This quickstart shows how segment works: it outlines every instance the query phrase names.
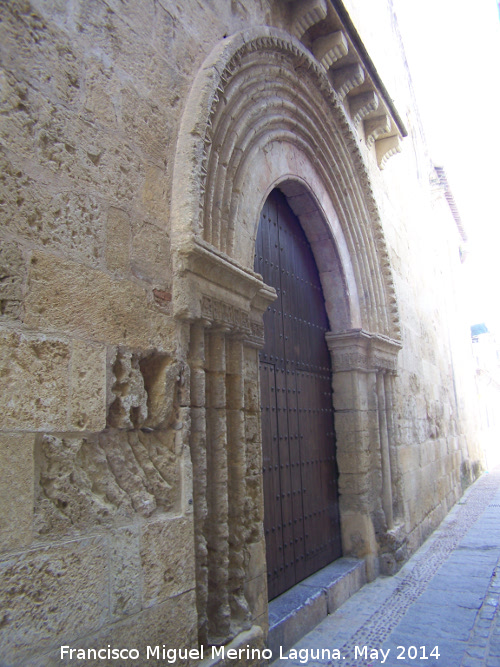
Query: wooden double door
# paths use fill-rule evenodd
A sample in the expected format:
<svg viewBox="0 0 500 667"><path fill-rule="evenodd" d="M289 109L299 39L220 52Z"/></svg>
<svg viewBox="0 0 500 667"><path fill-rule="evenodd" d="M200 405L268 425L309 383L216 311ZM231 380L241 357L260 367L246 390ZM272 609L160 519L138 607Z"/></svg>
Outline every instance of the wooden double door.
<svg viewBox="0 0 500 667"><path fill-rule="evenodd" d="M325 340L328 323L320 280L312 251L298 220L280 191L274 189L263 208L256 243L255 270L263 276L265 282L277 289L278 299L264 315L265 345L260 354L261 416L262 423L265 526L269 600L341 556L333 406L332 400L330 355Z"/></svg>

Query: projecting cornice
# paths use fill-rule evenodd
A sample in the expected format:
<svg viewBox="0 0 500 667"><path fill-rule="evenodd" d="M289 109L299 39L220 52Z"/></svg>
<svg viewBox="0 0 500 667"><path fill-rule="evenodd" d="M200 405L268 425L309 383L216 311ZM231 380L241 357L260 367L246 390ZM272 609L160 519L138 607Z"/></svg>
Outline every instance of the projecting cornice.
<svg viewBox="0 0 500 667"><path fill-rule="evenodd" d="M401 150L401 139L407 135L407 131L350 17L341 0L280 0L285 3L289 23L288 29L314 56L327 73L332 85L357 131L358 135L374 153L379 167L383 169L389 158Z"/></svg>

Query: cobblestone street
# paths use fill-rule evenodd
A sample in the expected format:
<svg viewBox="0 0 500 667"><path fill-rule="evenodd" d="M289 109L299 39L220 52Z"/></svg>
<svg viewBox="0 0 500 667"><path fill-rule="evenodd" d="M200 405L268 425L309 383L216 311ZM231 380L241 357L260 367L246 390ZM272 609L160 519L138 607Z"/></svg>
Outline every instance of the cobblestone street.
<svg viewBox="0 0 500 667"><path fill-rule="evenodd" d="M457 667L500 667L500 468L497 467L471 487L438 528L395 577L382 577L363 588L292 648L287 659L277 659L272 667L294 667L301 664L358 667L383 664L390 667L399 665Z"/></svg>

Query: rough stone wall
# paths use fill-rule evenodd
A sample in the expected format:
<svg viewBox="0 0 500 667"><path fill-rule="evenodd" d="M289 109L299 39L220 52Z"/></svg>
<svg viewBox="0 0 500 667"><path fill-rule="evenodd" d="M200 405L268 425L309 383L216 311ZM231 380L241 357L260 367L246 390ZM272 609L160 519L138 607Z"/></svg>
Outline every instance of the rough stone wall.
<svg viewBox="0 0 500 667"><path fill-rule="evenodd" d="M184 363L186 340L174 324L170 311L172 273L169 224L170 189L176 133L185 97L197 69L216 41L264 15L256 3L175 3L144 0L123 3L86 0L80 2L12 0L0 6L0 206L2 221L0 252L0 394L3 398L0 420L1 584L0 662L7 664L59 664L56 648L62 643L79 646L164 644L197 645L194 569L191 464L187 442L190 416L186 406L189 377Z"/></svg>
<svg viewBox="0 0 500 667"><path fill-rule="evenodd" d="M169 0L102 1L13 1L0 4L0 207L2 218L0 254L0 393L4 398L0 419L1 658L14 666L60 664L57 646L197 645L192 463L188 448L191 419L188 325L176 323L171 312L170 195L177 134L185 100L197 70L217 42L243 28L266 23L282 28L287 4L252 0L173 3ZM459 271L458 234L446 210L431 200L429 165L403 64L393 72L410 131L402 152L381 173L372 150L364 153L381 211L399 303L403 342L394 389L392 469L397 528L385 567L391 572L434 528L474 474L479 458L468 413L467 374L457 371L465 346L455 295ZM262 519L259 405L256 350L247 348L243 360L244 403L234 410L245 413L245 524L236 538L249 546L231 568L242 579L253 622L266 626L265 563L261 534L254 528ZM371 451L372 494L379 494L380 453ZM380 19L379 30L398 46L392 27Z"/></svg>

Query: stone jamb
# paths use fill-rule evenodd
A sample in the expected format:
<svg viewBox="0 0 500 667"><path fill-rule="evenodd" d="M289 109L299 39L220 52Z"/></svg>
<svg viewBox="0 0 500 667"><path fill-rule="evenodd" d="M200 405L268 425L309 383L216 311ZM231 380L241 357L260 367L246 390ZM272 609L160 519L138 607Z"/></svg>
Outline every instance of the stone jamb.
<svg viewBox="0 0 500 667"><path fill-rule="evenodd" d="M334 399L339 470L340 510L344 554L366 558L368 580L378 576L380 547L376 539L377 511L381 508L385 521L385 532L394 529L393 478L391 471L391 452L393 448L392 413L392 383L386 379L397 372L397 357L402 344L386 337L378 336L359 329L341 333L327 333L326 338L332 359ZM354 476L347 462L364 454L367 464L360 466ZM380 474L380 496L373 479L378 467Z"/></svg>

